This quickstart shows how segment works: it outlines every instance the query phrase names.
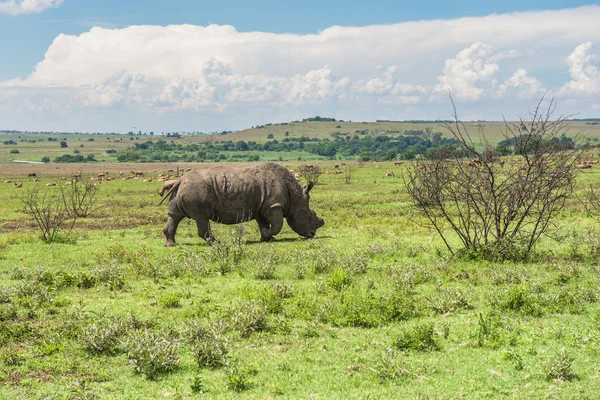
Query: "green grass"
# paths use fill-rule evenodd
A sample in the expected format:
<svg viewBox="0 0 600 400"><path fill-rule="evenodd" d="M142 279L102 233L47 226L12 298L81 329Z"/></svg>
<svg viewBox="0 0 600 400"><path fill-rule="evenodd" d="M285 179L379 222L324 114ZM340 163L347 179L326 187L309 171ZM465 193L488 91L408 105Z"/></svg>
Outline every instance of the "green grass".
<svg viewBox="0 0 600 400"><path fill-rule="evenodd" d="M104 206L97 214L78 222L73 242L45 244L21 211L16 195L35 184L16 172L1 178L26 181L23 190L7 184L0 191L0 398L32 399L97 398L231 398L322 398L345 399L374 398L532 398L591 399L600 397L598 385L600 345L600 232L579 203L573 199L557 219L559 242L545 237L538 249L537 261L529 263L497 263L451 259L440 241L410 204L398 166L395 177L385 177L392 163L367 164L357 170L352 184L345 184L343 175L323 175L311 195L311 207L326 221L314 240L303 240L286 226L275 243L261 243L256 223L247 223L241 247L234 247L235 228L213 224L221 245L209 247L197 237L194 221L186 220L179 227L177 248L164 248L163 226L167 213L154 190L161 184L131 180L103 182L97 195ZM580 185L596 183L600 173L595 168L581 173ZM52 167L46 165L40 184L58 180ZM299 162L284 164L297 169Z"/></svg>

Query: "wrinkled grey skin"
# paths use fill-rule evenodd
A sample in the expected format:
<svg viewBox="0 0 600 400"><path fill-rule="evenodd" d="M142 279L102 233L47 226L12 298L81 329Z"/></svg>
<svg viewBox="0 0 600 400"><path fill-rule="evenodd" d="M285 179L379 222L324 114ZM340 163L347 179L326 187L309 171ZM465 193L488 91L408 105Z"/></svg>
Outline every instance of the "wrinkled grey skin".
<svg viewBox="0 0 600 400"><path fill-rule="evenodd" d="M174 185L170 194L167 223L163 231L166 237L165 246L175 246L175 236L178 224L185 217L195 220L199 236L210 242L214 240L210 227L209 220L227 224L234 224L254 220L258 222L262 241L271 241L282 229L284 217L295 232L304 237L311 238L315 235L317 229L325 224L309 207L309 195L312 185L301 186L287 169L275 163L265 163L257 166L244 168L230 167L216 167L188 172Z"/></svg>

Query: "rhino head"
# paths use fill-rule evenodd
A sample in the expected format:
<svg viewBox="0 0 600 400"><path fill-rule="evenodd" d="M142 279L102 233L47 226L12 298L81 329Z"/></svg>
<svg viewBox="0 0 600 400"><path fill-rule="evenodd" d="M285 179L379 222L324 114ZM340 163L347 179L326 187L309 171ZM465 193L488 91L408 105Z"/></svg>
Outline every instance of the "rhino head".
<svg viewBox="0 0 600 400"><path fill-rule="evenodd" d="M309 193L313 186L312 182L307 185L303 185L301 197L293 203L293 208L290 213L286 218L288 224L295 232L304 237L311 238L315 236L316 230L324 225L324 221L316 215L316 213L309 208L309 202L310 198Z"/></svg>

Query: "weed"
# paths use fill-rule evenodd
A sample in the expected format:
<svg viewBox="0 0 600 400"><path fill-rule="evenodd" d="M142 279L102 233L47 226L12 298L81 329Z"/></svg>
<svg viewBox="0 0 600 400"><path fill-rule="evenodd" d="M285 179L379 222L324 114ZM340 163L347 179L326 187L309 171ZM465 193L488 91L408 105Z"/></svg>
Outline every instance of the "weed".
<svg viewBox="0 0 600 400"><path fill-rule="evenodd" d="M370 262L369 253L366 251L357 251L352 254L344 257L340 261L341 268L347 271L349 275L361 275L366 273Z"/></svg>
<svg viewBox="0 0 600 400"><path fill-rule="evenodd" d="M134 332L127 340L124 345L131 363L133 364L136 372L144 374L149 379L156 379L159 375L167 373L172 371L178 367L179 363L178 349L179 345L177 340L170 338L164 331L154 331L145 329L138 332Z"/></svg>
<svg viewBox="0 0 600 400"><path fill-rule="evenodd" d="M120 321L114 319L112 320L101 320L100 322L87 325L82 331L80 335L80 339L83 343L83 347L89 352L96 355L105 354L109 354L109 355L117 353L119 349L120 340L124 333L124 330Z"/></svg>
<svg viewBox="0 0 600 400"><path fill-rule="evenodd" d="M339 259L338 255L334 250L327 248L322 245L311 245L311 248L308 254L303 255L303 259L306 266L310 270L315 274L322 274L328 272L335 266L339 265Z"/></svg>
<svg viewBox="0 0 600 400"><path fill-rule="evenodd" d="M490 273L490 278L491 282L495 285L512 284L520 284L528 281L528 277L526 273L518 269L509 267L494 268Z"/></svg>
<svg viewBox="0 0 600 400"><path fill-rule="evenodd" d="M565 284L580 277L581 277L582 273L581 268L578 264L572 262L570 263L566 263L558 266L558 283Z"/></svg>
<svg viewBox="0 0 600 400"><path fill-rule="evenodd" d="M0 304L0 322L11 321L16 320L18 315L17 308L14 304Z"/></svg>
<svg viewBox="0 0 600 400"><path fill-rule="evenodd" d="M253 374L253 371L240 365L239 362L232 362L227 369L226 374L226 385L228 389L237 392L241 392L246 390L250 388L253 384L251 380L249 375Z"/></svg>
<svg viewBox="0 0 600 400"><path fill-rule="evenodd" d="M187 340L190 344L195 360L199 368L218 368L226 365L228 359L229 349L228 342L224 335L224 327L221 321L217 323L206 326L201 325L196 321L188 328L187 335Z"/></svg>
<svg viewBox="0 0 600 400"><path fill-rule="evenodd" d="M400 356L399 353L390 348L385 350L380 356L375 364L371 369L375 374L377 378L380 382L392 381L400 383L407 379L414 378L416 375L405 368L406 363L400 360Z"/></svg>
<svg viewBox="0 0 600 400"><path fill-rule="evenodd" d="M351 288L341 294L337 303L333 307L328 317L329 322L341 326L348 326L370 328L380 326L387 322L388 318L386 311L386 300L382 297L376 295L368 290L357 288Z"/></svg>
<svg viewBox="0 0 600 400"><path fill-rule="evenodd" d="M430 271L424 266L410 264L403 266L392 265L388 267L388 274L395 290L403 292L410 292L417 285L430 281L432 276Z"/></svg>
<svg viewBox="0 0 600 400"><path fill-rule="evenodd" d="M435 351L440 349L440 347L435 336L434 327L430 322L416 325L410 329L406 329L395 338L393 342L393 346L400 350L412 350L425 352L426 351Z"/></svg>
<svg viewBox="0 0 600 400"><path fill-rule="evenodd" d="M231 271L234 266L239 266L246 252L246 246L243 241L243 237L246 231L244 224L239 224L229 230L229 235L224 235L224 237L214 241L207 251L206 256L209 261L217 264L217 269L220 274L223 275Z"/></svg>
<svg viewBox="0 0 600 400"><path fill-rule="evenodd" d="M518 311L525 315L535 316L539 316L543 314L543 309L539 299L539 295L535 294L534 289L531 285L527 284L510 285L507 289L502 289L493 296L491 300L491 306L505 310Z"/></svg>
<svg viewBox="0 0 600 400"><path fill-rule="evenodd" d="M443 314L457 311L461 309L468 309L472 308L471 303L471 295L460 289L445 289L439 288L436 295L426 297L429 307L435 313Z"/></svg>
<svg viewBox="0 0 600 400"><path fill-rule="evenodd" d="M122 267L113 262L113 263L95 268L94 270L94 274L97 278L97 281L107 286L110 290L114 291L123 289L125 285L124 275Z"/></svg>
<svg viewBox="0 0 600 400"><path fill-rule="evenodd" d="M200 253L195 250L184 249L182 253L179 255L177 260L173 260L168 263L170 267L171 276L176 277L182 276L184 272L189 272L195 276L206 277L204 276L209 276L212 271L206 260L204 253Z"/></svg>
<svg viewBox="0 0 600 400"><path fill-rule="evenodd" d="M329 274L326 279L327 285L336 290L340 291L346 288L350 285L351 281L350 275L347 269L339 267Z"/></svg>
<svg viewBox="0 0 600 400"><path fill-rule="evenodd" d="M192 393L197 394L204 394L208 392L206 386L202 377L198 375L199 376L195 376L190 387Z"/></svg>
<svg viewBox="0 0 600 400"><path fill-rule="evenodd" d="M82 289L88 289L93 287L96 285L97 279L95 275L89 274L84 271L82 271L77 278L77 286Z"/></svg>
<svg viewBox="0 0 600 400"><path fill-rule="evenodd" d="M515 351L509 351L501 355L503 359L511 362L515 370L520 371L524 369L524 362L523 358L520 354Z"/></svg>
<svg viewBox="0 0 600 400"><path fill-rule="evenodd" d="M543 370L544 375L547 380L565 380L569 381L575 378L576 376L572 370L572 364L574 359L566 349L562 349L557 352L549 359L548 359L544 365Z"/></svg>
<svg viewBox="0 0 600 400"><path fill-rule="evenodd" d="M0 351L0 359L5 366L18 366L22 364L25 360L25 359L16 348L5 348Z"/></svg>
<svg viewBox="0 0 600 400"><path fill-rule="evenodd" d="M267 260L263 262L259 262L255 265L253 274L256 279L266 280L270 280L275 278L276 264Z"/></svg>
<svg viewBox="0 0 600 400"><path fill-rule="evenodd" d="M163 307L168 308L177 308L181 307L181 294L177 293L167 293L160 296L159 302Z"/></svg>
<svg viewBox="0 0 600 400"><path fill-rule="evenodd" d="M71 385L70 390L70 396L67 398L78 400L93 400L99 397L90 389L86 380L82 379L83 380L77 380Z"/></svg>
<svg viewBox="0 0 600 400"><path fill-rule="evenodd" d="M266 327L267 311L267 307L262 302L252 301L241 301L232 307L229 312L229 320L233 329L239 333L242 338L247 338L254 332L262 331Z"/></svg>

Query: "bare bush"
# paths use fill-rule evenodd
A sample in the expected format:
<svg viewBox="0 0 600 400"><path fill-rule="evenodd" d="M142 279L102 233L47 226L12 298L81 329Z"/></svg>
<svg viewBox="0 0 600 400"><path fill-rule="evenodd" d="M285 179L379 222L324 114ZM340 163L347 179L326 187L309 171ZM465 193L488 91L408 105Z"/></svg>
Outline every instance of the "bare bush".
<svg viewBox="0 0 600 400"><path fill-rule="evenodd" d="M70 185L63 186L59 186L63 202L67 210L78 217L86 217L97 211L102 206L98 205L96 196L99 186L91 182L86 182L79 179L74 179Z"/></svg>
<svg viewBox="0 0 600 400"><path fill-rule="evenodd" d="M306 180L307 184L312 185L317 185L319 178L322 173L320 167L316 165L303 165L298 169L304 179Z"/></svg>
<svg viewBox="0 0 600 400"><path fill-rule="evenodd" d="M349 185L354 177L356 171L357 165L353 163L348 163L344 168L344 175L345 183Z"/></svg>
<svg viewBox="0 0 600 400"><path fill-rule="evenodd" d="M480 133L478 143L471 137L465 124L459 121L453 101L455 123L445 125L451 135L459 142L457 148L449 152L432 153L428 159L418 159L405 178L407 189L414 202L440 236L451 253L456 251L447 231L454 233L468 254L490 259L526 259L540 238L551 226L553 218L565 205L567 199L573 192L578 171L576 161L582 150L562 145L569 126L566 117L552 118L556 105L554 100L549 101L546 109L542 109L544 97L526 118L521 118L515 123L505 121L503 132L505 138L512 144L514 156L506 160L500 158Z"/></svg>
<svg viewBox="0 0 600 400"><path fill-rule="evenodd" d="M60 241L68 240L77 219L77 215L71 212L66 206L62 199L47 192L40 195L39 188L36 186L23 195L18 197L23 205L23 212L33 218L41 236L42 240L48 243Z"/></svg>

